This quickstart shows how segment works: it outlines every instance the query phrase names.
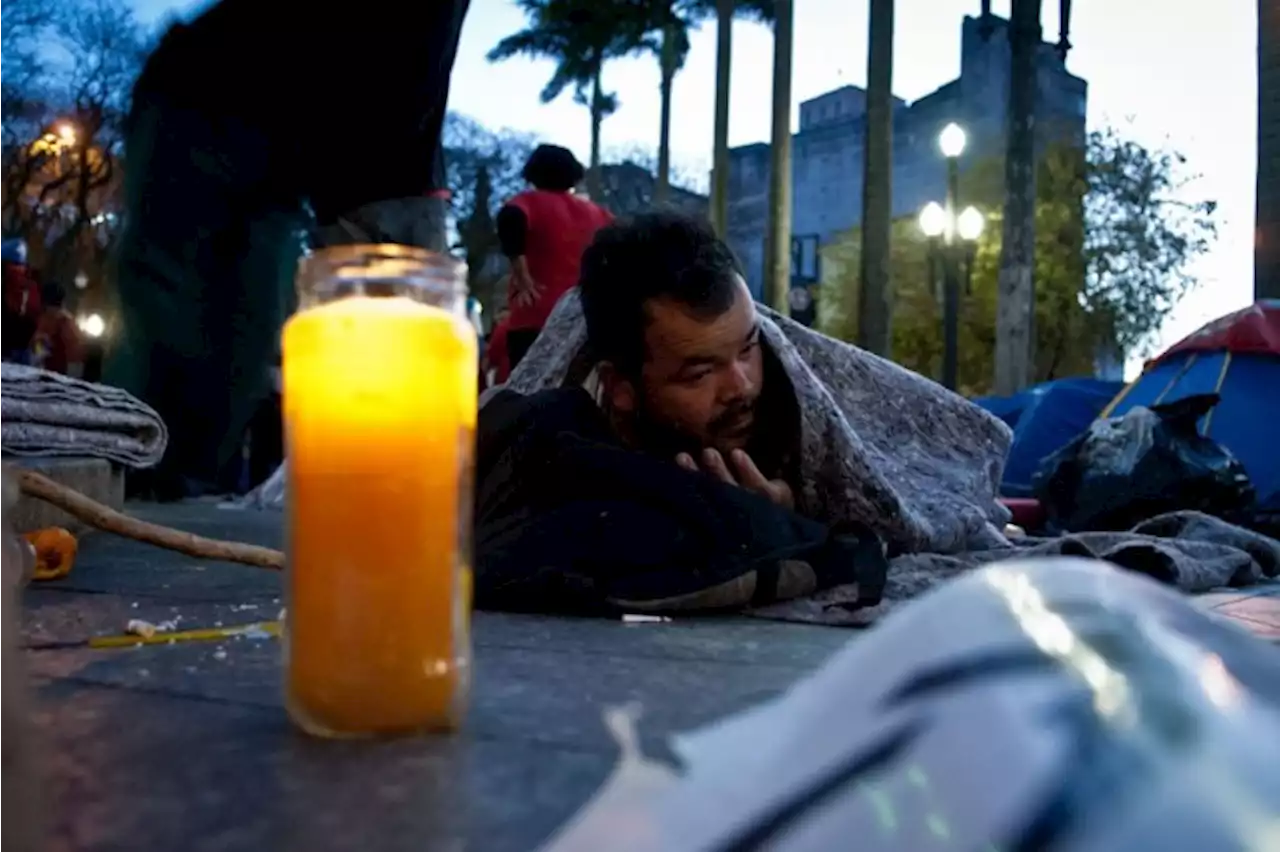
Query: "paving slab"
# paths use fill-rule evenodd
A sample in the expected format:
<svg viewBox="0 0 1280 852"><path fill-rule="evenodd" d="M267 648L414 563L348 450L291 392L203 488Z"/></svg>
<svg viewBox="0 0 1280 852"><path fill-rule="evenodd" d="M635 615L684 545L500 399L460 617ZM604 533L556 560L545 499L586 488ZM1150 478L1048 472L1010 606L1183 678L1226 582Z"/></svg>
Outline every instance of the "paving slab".
<svg viewBox="0 0 1280 852"><path fill-rule="evenodd" d="M642 708L641 735L650 752L664 756L669 736L770 698L818 666L855 635L845 630L731 618L630 625L618 621L477 613L474 618L475 682L466 728L459 735L378 743L333 743L314 741L294 731L281 708L280 644L274 640L242 639L102 650L79 646L92 636L120 634L134 617L155 623L180 617L180 629L248 623L277 616L281 599L280 576L272 571L199 561L107 535L85 535L75 569L67 579L30 588L24 602L24 662L36 685L36 724L50 777L47 792L57 849L308 850L525 850L534 848L596 791L617 757L601 718L607 708L634 701ZM129 508L140 517L202 534L279 547L281 517L274 513L221 510L208 502Z"/></svg>
<svg viewBox="0 0 1280 852"><path fill-rule="evenodd" d="M477 613L474 618L475 680L470 712L461 734L377 743L327 743L302 736L288 723L281 703L280 643L251 638L103 650L86 648L89 637L122 633L131 618L158 623L179 618L179 629L248 623L277 617L281 603L280 575L268 570L196 560L119 538L95 533L84 537L76 568L67 579L28 588L24 602L23 661L35 685L35 723L56 850L449 850L525 850L534 848L596 791L617 757L601 719L606 708L630 702L641 706L640 734L649 752L667 757L667 737L775 696L859 636L855 631L741 618L677 619L668 623L630 625L611 620ZM135 515L201 534L279 547L282 519L278 513L222 510L210 502L130 506ZM1201 598L1198 605L1259 633L1270 629L1280 586L1226 591Z"/></svg>

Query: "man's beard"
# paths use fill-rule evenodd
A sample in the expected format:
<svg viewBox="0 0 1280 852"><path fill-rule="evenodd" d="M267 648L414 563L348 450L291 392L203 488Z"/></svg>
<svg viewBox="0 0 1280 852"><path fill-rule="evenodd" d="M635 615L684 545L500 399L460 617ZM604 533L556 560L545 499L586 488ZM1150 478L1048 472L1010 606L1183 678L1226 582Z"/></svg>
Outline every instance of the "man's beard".
<svg viewBox="0 0 1280 852"><path fill-rule="evenodd" d="M671 459L681 453L688 453L696 459L705 448L722 448L727 439L739 437L734 432L745 417L752 417L756 412L756 400L745 400L732 404L708 424L706 437L695 436L673 424L663 422L655 417L642 398L628 425L635 441L643 451Z"/></svg>

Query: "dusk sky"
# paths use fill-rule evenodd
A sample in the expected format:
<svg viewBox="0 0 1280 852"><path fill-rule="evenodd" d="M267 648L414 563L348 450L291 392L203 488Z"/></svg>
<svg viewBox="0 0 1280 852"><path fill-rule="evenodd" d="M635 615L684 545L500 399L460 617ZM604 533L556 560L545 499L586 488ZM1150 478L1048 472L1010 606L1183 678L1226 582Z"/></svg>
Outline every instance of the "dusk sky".
<svg viewBox="0 0 1280 852"><path fill-rule="evenodd" d="M1256 144L1256 3L1252 0L1223 0L1215 4L1158 4L1148 0L1074 0L1069 69L1089 82L1089 127L1117 126L1128 136L1150 147L1167 146L1187 156L1187 176L1200 175L1185 191L1188 200L1218 200L1220 237L1211 254L1196 266L1201 288L1184 299L1160 337L1169 344L1204 322L1251 301ZM550 61L513 60L492 66L484 56L502 37L524 26L523 15L509 0L472 0L454 73L450 107L490 126L515 128L572 147L585 161L589 144L589 114L567 93L553 104L541 105L537 95L553 71ZM846 84L865 84L867 8L866 0L795 0L795 48L792 127L798 127L798 102ZM959 75L960 20L979 11L979 0L897 0L893 92L911 102ZM674 87L673 160L680 171L704 173L710 164L714 95L715 27L711 21L693 36L690 56ZM772 53L771 32L758 24L737 23L734 32L730 141L735 145L768 140ZM622 106L603 125L604 149L656 148L659 112L658 69L653 57L614 61L605 70L606 88L617 92ZM188 16L206 3L134 0L141 18L152 23L170 13ZM1045 0L1044 30L1051 40L1058 33L1057 2ZM994 0L993 12L1007 16L1010 3Z"/></svg>

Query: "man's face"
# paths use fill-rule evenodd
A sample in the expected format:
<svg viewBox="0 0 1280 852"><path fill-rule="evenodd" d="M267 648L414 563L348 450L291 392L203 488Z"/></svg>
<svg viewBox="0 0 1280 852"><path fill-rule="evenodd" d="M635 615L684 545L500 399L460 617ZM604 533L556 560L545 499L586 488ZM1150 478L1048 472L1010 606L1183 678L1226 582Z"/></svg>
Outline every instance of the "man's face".
<svg viewBox="0 0 1280 852"><path fill-rule="evenodd" d="M755 406L762 389L763 369L759 326L756 309L744 282L737 277L737 296L727 311L713 318L697 317L679 302L665 299L653 300L646 305L648 324L645 330L646 355L638 387L627 381L613 381L609 387L614 410L630 416L639 438L659 439L674 449L694 451L709 446L725 452L747 446L755 420Z"/></svg>

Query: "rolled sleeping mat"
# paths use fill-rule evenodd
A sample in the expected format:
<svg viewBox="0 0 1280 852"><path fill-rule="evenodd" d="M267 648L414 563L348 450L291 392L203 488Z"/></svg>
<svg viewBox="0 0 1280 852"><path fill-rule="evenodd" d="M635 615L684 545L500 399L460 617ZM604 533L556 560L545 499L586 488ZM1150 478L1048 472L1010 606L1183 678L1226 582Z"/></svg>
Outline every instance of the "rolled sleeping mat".
<svg viewBox="0 0 1280 852"><path fill-rule="evenodd" d="M1181 595L1146 578L1097 561L1055 558L1004 562L966 576L902 608L777 700L677 741L685 772L651 802L642 829L622 833L613 849L715 851L767 849L782 852L940 850L1023 852L1280 849L1280 649L1197 610Z"/></svg>

